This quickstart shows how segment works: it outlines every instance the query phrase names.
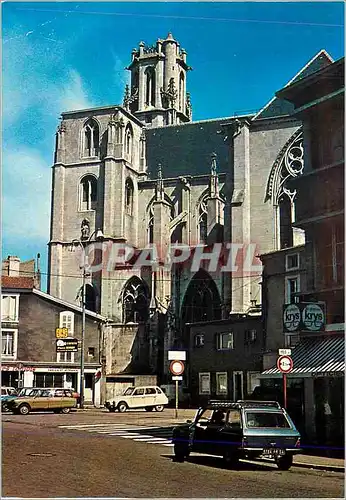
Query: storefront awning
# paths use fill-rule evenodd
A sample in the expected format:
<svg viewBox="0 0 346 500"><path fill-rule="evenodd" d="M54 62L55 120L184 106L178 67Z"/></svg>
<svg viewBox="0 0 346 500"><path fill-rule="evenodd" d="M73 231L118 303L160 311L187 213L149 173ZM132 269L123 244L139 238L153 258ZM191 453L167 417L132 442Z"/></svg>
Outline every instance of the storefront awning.
<svg viewBox="0 0 346 500"><path fill-rule="evenodd" d="M337 336L331 335L330 337L310 338L303 339L296 347L292 348L292 352L291 357L293 361L293 369L288 376L312 376L315 374L324 374L328 373L333 374L345 372L345 347L344 336ZM261 378L277 377L282 375L276 366L261 373Z"/></svg>

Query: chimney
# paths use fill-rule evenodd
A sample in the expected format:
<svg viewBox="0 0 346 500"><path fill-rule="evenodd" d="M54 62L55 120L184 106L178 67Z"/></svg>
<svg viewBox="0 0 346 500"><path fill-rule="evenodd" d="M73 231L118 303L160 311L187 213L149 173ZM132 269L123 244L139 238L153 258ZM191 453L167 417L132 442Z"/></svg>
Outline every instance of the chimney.
<svg viewBox="0 0 346 500"><path fill-rule="evenodd" d="M8 256L8 264L9 262L8 269L8 276L19 276L20 274L20 258L19 258L16 256Z"/></svg>

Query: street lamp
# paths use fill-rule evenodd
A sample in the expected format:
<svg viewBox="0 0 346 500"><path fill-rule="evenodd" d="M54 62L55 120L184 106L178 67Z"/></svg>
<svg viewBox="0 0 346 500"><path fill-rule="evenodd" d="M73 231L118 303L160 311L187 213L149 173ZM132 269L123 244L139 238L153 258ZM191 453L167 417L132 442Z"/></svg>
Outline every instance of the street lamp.
<svg viewBox="0 0 346 500"><path fill-rule="evenodd" d="M85 248L91 241L94 235L96 241L102 241L104 238L101 228L96 230L89 235L89 224L86 220L82 222L81 229L81 238L72 240L72 245L79 245L82 249L82 263L79 268L82 269L82 294L81 298L82 306L82 325L81 346L80 369L80 409L84 408L84 388L85 384L84 363L84 353L85 331L86 295L86 277L90 275L87 269L89 267L88 260L85 253Z"/></svg>

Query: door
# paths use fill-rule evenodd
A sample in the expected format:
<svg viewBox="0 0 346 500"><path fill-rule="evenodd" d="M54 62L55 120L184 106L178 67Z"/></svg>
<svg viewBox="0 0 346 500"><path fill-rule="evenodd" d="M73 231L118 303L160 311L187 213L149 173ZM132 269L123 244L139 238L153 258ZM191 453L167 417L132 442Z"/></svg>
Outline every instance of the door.
<svg viewBox="0 0 346 500"><path fill-rule="evenodd" d="M31 408L35 410L48 410L50 407L50 403L52 399L52 395L51 391L47 390L41 390L43 391L38 391L29 401Z"/></svg>
<svg viewBox="0 0 346 500"><path fill-rule="evenodd" d="M157 396L155 388L149 387L145 389L145 406L155 406L156 404L156 396Z"/></svg>
<svg viewBox="0 0 346 500"><path fill-rule="evenodd" d="M244 389L243 376L243 372L241 371L234 371L233 374L233 397L234 401L240 400L244 399Z"/></svg>
<svg viewBox="0 0 346 500"><path fill-rule="evenodd" d="M128 404L130 408L140 408L145 406L145 398L144 393L145 395L145 389L143 388L137 388L133 393L128 399Z"/></svg>

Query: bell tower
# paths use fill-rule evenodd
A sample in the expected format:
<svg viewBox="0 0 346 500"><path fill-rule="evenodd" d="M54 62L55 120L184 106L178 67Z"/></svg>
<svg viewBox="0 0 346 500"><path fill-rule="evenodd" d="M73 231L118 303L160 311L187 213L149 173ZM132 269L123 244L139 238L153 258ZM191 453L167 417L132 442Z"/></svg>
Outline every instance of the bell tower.
<svg viewBox="0 0 346 500"><path fill-rule="evenodd" d="M158 39L155 45L147 46L144 42L140 42L139 47L132 50L132 62L127 68L131 73L131 84L126 86L123 105L129 111L148 126L163 126L188 122L192 120L192 112L189 92L186 91L186 76L188 71L193 69L186 64L186 52L173 37L170 32L165 40Z"/></svg>

